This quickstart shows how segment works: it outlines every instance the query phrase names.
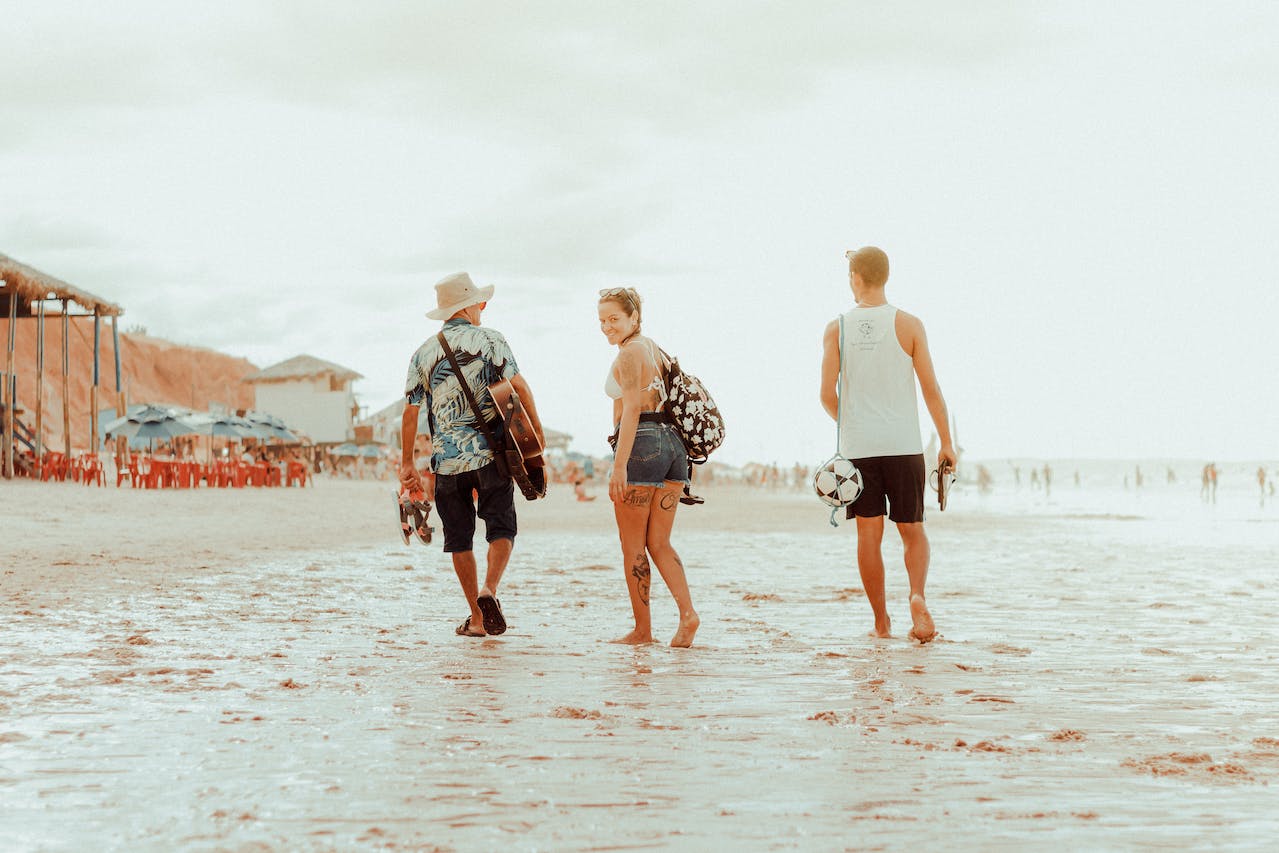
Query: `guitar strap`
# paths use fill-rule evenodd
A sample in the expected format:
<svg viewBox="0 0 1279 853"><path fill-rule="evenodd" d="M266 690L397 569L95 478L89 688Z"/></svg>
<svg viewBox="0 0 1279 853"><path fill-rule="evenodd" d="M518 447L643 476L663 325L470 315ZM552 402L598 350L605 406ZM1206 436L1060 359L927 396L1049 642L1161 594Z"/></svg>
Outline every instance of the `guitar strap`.
<svg viewBox="0 0 1279 853"><path fill-rule="evenodd" d="M504 458L503 445L499 444L488 424L483 418L480 408L463 372L454 352L442 331L436 335L452 367L464 394L474 414L475 418L493 453L495 462L498 466L499 473L508 479L511 475Z"/></svg>

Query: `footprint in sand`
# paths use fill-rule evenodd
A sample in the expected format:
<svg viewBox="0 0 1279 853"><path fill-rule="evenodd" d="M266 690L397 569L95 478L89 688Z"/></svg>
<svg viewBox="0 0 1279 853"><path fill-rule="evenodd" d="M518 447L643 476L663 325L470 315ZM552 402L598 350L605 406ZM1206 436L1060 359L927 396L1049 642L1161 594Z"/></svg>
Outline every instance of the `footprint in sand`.
<svg viewBox="0 0 1279 853"><path fill-rule="evenodd" d="M995 643L990 648L993 653L998 654L1004 654L1016 656L1026 656L1032 653L1029 649L1002 643Z"/></svg>
<svg viewBox="0 0 1279 853"><path fill-rule="evenodd" d="M602 718L602 714L600 711L566 706L559 706L551 714L552 717L567 719L583 719L598 720Z"/></svg>
<svg viewBox="0 0 1279 853"><path fill-rule="evenodd" d="M1127 759L1120 765L1156 776L1198 777L1202 781L1215 780L1240 782L1255 781L1253 774L1243 765L1233 762L1216 763L1208 753L1185 753L1174 752L1137 759Z"/></svg>

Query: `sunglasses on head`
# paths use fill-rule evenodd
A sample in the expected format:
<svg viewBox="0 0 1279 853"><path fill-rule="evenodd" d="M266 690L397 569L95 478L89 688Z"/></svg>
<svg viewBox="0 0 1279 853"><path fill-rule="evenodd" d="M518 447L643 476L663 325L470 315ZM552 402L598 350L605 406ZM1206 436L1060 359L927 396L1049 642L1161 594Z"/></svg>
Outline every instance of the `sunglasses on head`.
<svg viewBox="0 0 1279 853"><path fill-rule="evenodd" d="M630 288L623 287L604 288L599 291L600 297L605 299L620 296L625 296L629 299L633 299Z"/></svg>

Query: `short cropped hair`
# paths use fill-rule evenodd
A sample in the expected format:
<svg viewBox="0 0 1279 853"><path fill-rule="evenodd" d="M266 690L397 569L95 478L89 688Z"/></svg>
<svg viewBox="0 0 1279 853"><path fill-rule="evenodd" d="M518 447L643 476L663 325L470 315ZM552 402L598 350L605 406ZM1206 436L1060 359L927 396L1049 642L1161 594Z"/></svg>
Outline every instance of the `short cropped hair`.
<svg viewBox="0 0 1279 853"><path fill-rule="evenodd" d="M889 275L889 262L888 257L884 251L874 246L868 246L859 249L849 255L850 267L850 272L859 275L866 285L874 287L883 287L887 282Z"/></svg>

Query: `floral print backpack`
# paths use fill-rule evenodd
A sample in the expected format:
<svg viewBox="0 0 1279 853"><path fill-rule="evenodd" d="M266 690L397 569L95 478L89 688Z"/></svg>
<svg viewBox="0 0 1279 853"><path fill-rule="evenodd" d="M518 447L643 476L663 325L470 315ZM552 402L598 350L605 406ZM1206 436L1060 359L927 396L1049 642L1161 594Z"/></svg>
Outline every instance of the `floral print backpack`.
<svg viewBox="0 0 1279 853"><path fill-rule="evenodd" d="M725 421L718 407L702 381L697 377L682 370L677 359L662 351L669 364L665 382L667 394L664 408L682 441L691 464L704 464L710 454L722 444L725 436Z"/></svg>

